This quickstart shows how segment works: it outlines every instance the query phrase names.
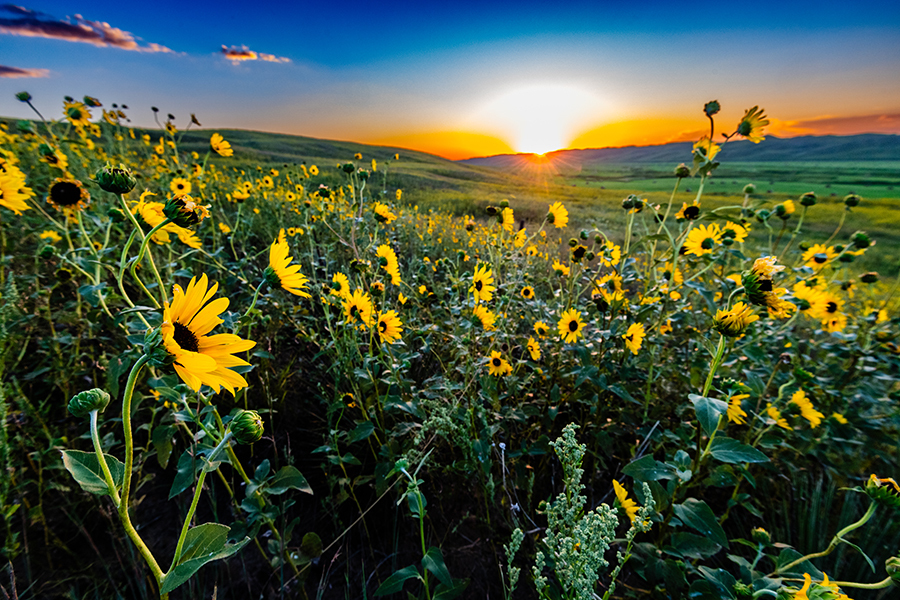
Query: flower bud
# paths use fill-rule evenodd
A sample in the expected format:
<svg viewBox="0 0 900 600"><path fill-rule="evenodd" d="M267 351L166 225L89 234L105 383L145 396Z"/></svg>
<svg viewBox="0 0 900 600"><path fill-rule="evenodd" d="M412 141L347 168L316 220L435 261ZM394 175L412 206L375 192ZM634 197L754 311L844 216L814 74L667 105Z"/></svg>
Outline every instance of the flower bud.
<svg viewBox="0 0 900 600"><path fill-rule="evenodd" d="M571 238L568 240L568 244L570 248L574 248L578 245L579 241L575 238Z"/></svg>
<svg viewBox="0 0 900 600"><path fill-rule="evenodd" d="M855 247L859 249L863 249L868 248L871 244L871 240L868 235L864 232L858 231L851 236L851 241Z"/></svg>
<svg viewBox="0 0 900 600"><path fill-rule="evenodd" d="M878 272L871 271L861 275L860 278L861 281L868 284L876 283L879 278Z"/></svg>
<svg viewBox="0 0 900 600"><path fill-rule="evenodd" d="M110 402L110 395L105 391L98 388L93 389L81 392L72 397L68 404L68 409L71 414L76 417L83 417L95 410L102 412Z"/></svg>
<svg viewBox="0 0 900 600"><path fill-rule="evenodd" d="M342 172L343 171L348 174L352 174L355 170L356 168L354 164L352 163L345 163L345 164L341 166Z"/></svg>
<svg viewBox="0 0 900 600"><path fill-rule="evenodd" d="M591 261L596 257L595 253L592 251L588 251L586 255L585 256L586 260Z"/></svg>
<svg viewBox="0 0 900 600"><path fill-rule="evenodd" d="M635 198L633 195L629 195L629 196L622 200L622 208L626 210L630 210L635 206L634 202Z"/></svg>
<svg viewBox="0 0 900 600"><path fill-rule="evenodd" d="M38 254L39 258L46 260L52 258L55 254L55 248L51 245L45 245L39 250Z"/></svg>
<svg viewBox="0 0 900 600"><path fill-rule="evenodd" d="M703 109L705 114L710 117L716 114L720 111L721 107L717 100L713 100L705 104Z"/></svg>
<svg viewBox="0 0 900 600"><path fill-rule="evenodd" d="M850 263L854 262L856 257L853 255L848 253L844 253L840 255L839 254L838 260L839 262L846 263Z"/></svg>
<svg viewBox="0 0 900 600"><path fill-rule="evenodd" d="M125 166L120 164L120 167L113 167L108 164L98 172L95 177L96 183L105 191L116 194L126 194L132 190L136 184L136 180L132 173Z"/></svg>
<svg viewBox="0 0 900 600"><path fill-rule="evenodd" d="M690 168L683 163L679 164L674 170L675 176L678 178L686 178L690 176Z"/></svg>
<svg viewBox="0 0 900 600"><path fill-rule="evenodd" d="M744 186L743 191L744 195L751 195L755 193L756 191L756 187L755 185L751 183Z"/></svg>
<svg viewBox="0 0 900 600"><path fill-rule="evenodd" d="M799 203L803 206L808 207L816 204L817 200L816 194L813 192L807 192L800 196Z"/></svg>
<svg viewBox="0 0 900 600"><path fill-rule="evenodd" d="M491 206L487 206L485 210L487 215L491 216L495 216L499 214L499 210L497 207Z"/></svg>
<svg viewBox="0 0 900 600"><path fill-rule="evenodd" d="M85 95L83 99L84 104L90 107L100 107L102 106L101 102L97 99L93 97Z"/></svg>
<svg viewBox="0 0 900 600"><path fill-rule="evenodd" d="M358 174L359 179L362 181L367 181L370 175L370 171L363 169L359 169Z"/></svg>
<svg viewBox="0 0 900 600"><path fill-rule="evenodd" d="M844 202L847 207L855 207L859 205L861 199L859 195L853 194L849 194L844 198Z"/></svg>
<svg viewBox="0 0 900 600"><path fill-rule="evenodd" d="M500 204L500 208L507 208L509 207L509 203L508 199L502 199L499 204Z"/></svg>
<svg viewBox="0 0 900 600"><path fill-rule="evenodd" d="M885 568L891 579L892 583L896 586L900 586L900 557L890 557L885 562Z"/></svg>
<svg viewBox="0 0 900 600"><path fill-rule="evenodd" d="M170 219L178 226L188 228L198 224L205 218L210 216L208 211L209 205L204 206L199 204L189 195L185 194L168 199L165 204L163 210L164 215Z"/></svg>
<svg viewBox="0 0 900 600"><path fill-rule="evenodd" d="M770 211L766 209L762 209L757 212L756 217L757 220L762 223L766 222L771 215Z"/></svg>
<svg viewBox="0 0 900 600"><path fill-rule="evenodd" d="M28 101L29 103L32 98L31 94L30 93L26 91L21 91L23 92L16 93L15 96L19 101L24 103Z"/></svg>
<svg viewBox="0 0 900 600"><path fill-rule="evenodd" d="M230 429L236 441L240 444L251 444L261 439L264 431L263 421L258 412L250 410L243 410L230 422Z"/></svg>
<svg viewBox="0 0 900 600"><path fill-rule="evenodd" d="M126 216L124 212L120 209L116 207L111 207L107 212L108 217L115 222L122 222L126 220Z"/></svg>
<svg viewBox="0 0 900 600"><path fill-rule="evenodd" d="M580 239L583 240L588 240L589 238L589 234L587 230L582 230L579 234Z"/></svg>
<svg viewBox="0 0 900 600"><path fill-rule="evenodd" d="M808 241L803 241L798 244L798 248L804 252L810 249L812 244Z"/></svg>

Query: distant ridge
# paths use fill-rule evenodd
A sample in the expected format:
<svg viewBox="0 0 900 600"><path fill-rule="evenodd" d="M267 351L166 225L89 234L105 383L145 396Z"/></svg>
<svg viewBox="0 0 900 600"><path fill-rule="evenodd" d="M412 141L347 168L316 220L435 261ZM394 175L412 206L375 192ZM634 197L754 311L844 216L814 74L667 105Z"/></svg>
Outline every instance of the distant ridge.
<svg viewBox="0 0 900 600"><path fill-rule="evenodd" d="M789 138L766 137L763 142L756 144L745 140L730 142L724 145L720 155L721 159L730 162L811 162L834 161L900 161L900 135L884 134L860 134L851 136L808 136ZM546 153L551 162L575 169L605 164L670 163L689 163L691 159L692 142L684 142L650 146L633 146L587 149L562 150ZM507 169L517 167L527 155L517 154L507 154L467 159L459 162L471 165Z"/></svg>

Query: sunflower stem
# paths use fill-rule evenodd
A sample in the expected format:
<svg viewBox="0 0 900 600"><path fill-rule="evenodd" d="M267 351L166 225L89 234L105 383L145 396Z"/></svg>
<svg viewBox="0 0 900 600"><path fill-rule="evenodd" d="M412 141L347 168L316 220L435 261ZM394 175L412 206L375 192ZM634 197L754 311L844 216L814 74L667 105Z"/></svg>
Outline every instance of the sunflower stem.
<svg viewBox="0 0 900 600"><path fill-rule="evenodd" d="M133 277L137 279L136 269L142 260L147 249L149 242L155 233L173 221L171 218L168 217L152 228L149 233L144 236L139 250L137 256L131 264L130 270ZM147 253L159 288L158 290L164 303L165 301L165 287L151 255Z"/></svg>
<svg viewBox="0 0 900 600"><path fill-rule="evenodd" d="M100 442L98 430L98 410L95 409L90 412L90 427L91 437L97 458L110 494L116 505L118 507L121 501L103 452Z"/></svg>
<svg viewBox="0 0 900 600"><path fill-rule="evenodd" d="M264 278L257 287L254 294L251 304L245 312L243 316L239 320L236 329L234 330L234 334L237 335L241 329L253 309L254 309L261 291L266 282Z"/></svg>

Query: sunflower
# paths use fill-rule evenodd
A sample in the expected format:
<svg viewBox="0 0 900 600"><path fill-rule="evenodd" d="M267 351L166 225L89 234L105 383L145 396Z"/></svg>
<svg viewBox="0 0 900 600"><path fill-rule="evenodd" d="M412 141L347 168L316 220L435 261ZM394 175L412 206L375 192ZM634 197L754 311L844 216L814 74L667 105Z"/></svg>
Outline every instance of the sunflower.
<svg viewBox="0 0 900 600"><path fill-rule="evenodd" d="M736 338L742 335L749 324L760 318L753 312L750 306L742 302L738 302L729 310L718 309L713 321L713 328L724 336Z"/></svg>
<svg viewBox="0 0 900 600"><path fill-rule="evenodd" d="M190 181L182 177L174 178L170 184L170 189L174 194L179 195L190 194L192 189L192 185Z"/></svg>
<svg viewBox="0 0 900 600"><path fill-rule="evenodd" d="M557 202L549 206L547 221L552 224L557 228L564 228L568 223L568 211L561 202Z"/></svg>
<svg viewBox="0 0 900 600"><path fill-rule="evenodd" d="M549 332L549 326L542 321L537 321L533 327L535 333L542 339L546 337Z"/></svg>
<svg viewBox="0 0 900 600"><path fill-rule="evenodd" d="M392 310L379 315L377 326L377 330L380 340L387 343L392 343L400 339L403 331L402 323L396 311Z"/></svg>
<svg viewBox="0 0 900 600"><path fill-rule="evenodd" d="M372 302L368 295L360 289L356 289L352 294L346 296L343 306L346 316L346 323L354 323L358 320L364 325L371 326L373 323L373 307Z"/></svg>
<svg viewBox="0 0 900 600"><path fill-rule="evenodd" d="M575 342L579 337L583 336L583 332L584 324L581 318L580 312L573 308L563 312L558 324L558 331L564 342L569 343Z"/></svg>
<svg viewBox="0 0 900 600"><path fill-rule="evenodd" d="M842 311L843 305L843 300L838 296L831 292L822 292L824 307L819 315L823 326L830 334L837 331L843 331L847 324L847 315Z"/></svg>
<svg viewBox="0 0 900 600"><path fill-rule="evenodd" d="M722 232L723 234L723 238L730 238L738 243L742 243L746 240L749 230L749 228L730 221L724 225Z"/></svg>
<svg viewBox="0 0 900 600"><path fill-rule="evenodd" d="M810 422L810 425L813 429L819 426L825 417L824 414L816 410L807 396L804 390L800 389L795 392L792 396L790 402L796 405L800 408L802 416Z"/></svg>
<svg viewBox="0 0 900 600"><path fill-rule="evenodd" d="M468 291L474 294L476 303L483 302L490 302L496 289L493 283L494 281L491 269L484 265L477 267L473 277L473 282Z"/></svg>
<svg viewBox="0 0 900 600"><path fill-rule="evenodd" d="M511 233L515 225L514 213L512 208L507 207L502 209L501 214L501 220L502 226L506 231Z"/></svg>
<svg viewBox="0 0 900 600"><path fill-rule="evenodd" d="M68 165L68 156L58 149L49 148L48 151L43 152L40 161L46 163L52 167L59 168L61 171L66 172Z"/></svg>
<svg viewBox="0 0 900 600"><path fill-rule="evenodd" d="M14 165L0 157L0 206L4 206L18 215L31 208L27 205L25 201L34 195L33 191L25 185L26 178L25 174Z"/></svg>
<svg viewBox="0 0 900 600"><path fill-rule="evenodd" d="M504 359L499 351L492 351L488 365L489 367L489 374L496 376L504 376L512 373L512 366Z"/></svg>
<svg viewBox="0 0 900 600"><path fill-rule="evenodd" d="M643 323L632 323L624 335L620 336L625 340L626 347L635 355L637 355L641 347L645 334Z"/></svg>
<svg viewBox="0 0 900 600"><path fill-rule="evenodd" d="M558 276L568 276L570 273L570 268L562 263L558 260L555 260L552 266L552 268Z"/></svg>
<svg viewBox="0 0 900 600"><path fill-rule="evenodd" d="M748 398L750 394L738 394L731 397L728 403L727 412L727 417L730 423L742 424L746 423L745 419L748 415L743 409L741 404L742 400Z"/></svg>
<svg viewBox="0 0 900 600"><path fill-rule="evenodd" d="M379 258L379 263L382 267L391 277L391 283L398 286L401 282L401 277L399 271L399 266L396 254L392 248L388 244L383 244L377 248L376 254Z"/></svg>
<svg viewBox="0 0 900 600"><path fill-rule="evenodd" d="M59 211L71 211L76 212L85 209L90 201L90 195L84 188L82 182L72 179L58 178L53 181L50 187L47 198L47 202Z"/></svg>
<svg viewBox="0 0 900 600"><path fill-rule="evenodd" d="M827 264L836 258L838 255L833 246L826 246L822 244L814 244L803 254L802 259L805 265L815 271L819 271Z"/></svg>
<svg viewBox="0 0 900 600"><path fill-rule="evenodd" d="M534 289L530 286L524 286L520 293L523 298L527 300L530 300L534 298Z"/></svg>
<svg viewBox="0 0 900 600"><path fill-rule="evenodd" d="M45 230L39 234L39 238L43 240L49 240L54 243L58 242L62 240L62 236L59 235L56 231L50 230Z"/></svg>
<svg viewBox="0 0 900 600"><path fill-rule="evenodd" d="M769 121L763 113L765 109L759 109L757 105L746 111L737 128L737 133L754 143L758 143L765 139L762 133L762 129L769 124Z"/></svg>
<svg viewBox="0 0 900 600"><path fill-rule="evenodd" d="M316 176L319 174L319 170L316 165L313 165L309 167L309 174L312 176Z"/></svg>
<svg viewBox="0 0 900 600"><path fill-rule="evenodd" d="M693 145L693 154L700 157L701 160L712 161L720 150L720 146L710 140L709 136L704 136Z"/></svg>
<svg viewBox="0 0 900 600"><path fill-rule="evenodd" d="M165 220L164 203L147 201L146 197L155 195L148 191L141 194L139 202L130 211L152 229ZM179 226L174 223L170 223L155 232L151 240L158 244L165 244L170 242L170 234L176 235L182 243L196 249L201 248L201 240L189 229Z"/></svg>
<svg viewBox="0 0 900 600"><path fill-rule="evenodd" d="M343 299L347 299L350 295L349 287L350 287L348 276L340 272L333 274L330 294Z"/></svg>
<svg viewBox="0 0 900 600"><path fill-rule="evenodd" d="M384 204L376 202L373 207L373 211L375 215L376 220L383 223L389 224L397 219L396 215L390 211L390 208Z"/></svg>
<svg viewBox="0 0 900 600"><path fill-rule="evenodd" d="M695 199L691 205L684 203L681 209L675 216L676 220L696 220L700 215L700 203Z"/></svg>
<svg viewBox="0 0 900 600"><path fill-rule="evenodd" d="M77 127L85 127L90 125L89 121L92 116L87 107L82 102L65 102L63 113L66 119L73 125Z"/></svg>
<svg viewBox="0 0 900 600"><path fill-rule="evenodd" d="M533 361L538 361L541 357L541 353L539 345L534 339L534 338L530 336L526 344L527 349Z"/></svg>
<svg viewBox="0 0 900 600"><path fill-rule="evenodd" d="M721 244L722 240L722 232L718 225L714 223L708 226L704 225L699 225L690 231L684 243L685 253L700 256L711 253L717 244Z"/></svg>
<svg viewBox="0 0 900 600"><path fill-rule="evenodd" d="M814 286L810 286L805 282L801 281L795 285L792 290L792 295L797 305L798 309L809 317L818 320L823 320L826 311L829 297L824 291Z"/></svg>
<svg viewBox="0 0 900 600"><path fill-rule="evenodd" d="M300 271L301 265L290 265L292 259L289 254L289 248L283 227L270 247L269 260L269 266L265 269L264 278L272 287L279 287L292 294L305 298L311 298L310 294L304 291L307 287L308 279Z"/></svg>
<svg viewBox="0 0 900 600"><path fill-rule="evenodd" d="M525 228L520 228L516 233L513 239L514 246L517 248L522 248L527 240L527 232Z"/></svg>
<svg viewBox="0 0 900 600"><path fill-rule="evenodd" d="M482 304L479 304L474 307L473 315L479 320L486 331L490 331L495 328L496 318L495 314Z"/></svg>
<svg viewBox="0 0 900 600"><path fill-rule="evenodd" d="M250 365L245 361L236 357L235 353L246 351L255 346L255 342L242 339L236 335L226 333L207 335L218 325L224 321L218 316L228 308L229 301L226 297L210 301L217 291L218 283L209 284L205 273L199 280L192 278L185 291L177 284L173 286L173 304L165 303L161 331L165 350L173 359L173 366L183 381L195 391L199 391L201 385L207 385L218 393L223 387L235 395L235 390L249 386L246 380L230 368Z"/></svg>
<svg viewBox="0 0 900 600"><path fill-rule="evenodd" d="M627 492L621 484L617 481L613 479L613 484L616 496L621 506L626 512L627 515L631 522L634 522L637 517L639 507L635 501L629 498Z"/></svg>
<svg viewBox="0 0 900 600"><path fill-rule="evenodd" d="M784 429L788 430L792 430L792 428L788 423L782 416L779 410L770 403L767 404L766 412L769 417L774 420L776 425Z"/></svg>

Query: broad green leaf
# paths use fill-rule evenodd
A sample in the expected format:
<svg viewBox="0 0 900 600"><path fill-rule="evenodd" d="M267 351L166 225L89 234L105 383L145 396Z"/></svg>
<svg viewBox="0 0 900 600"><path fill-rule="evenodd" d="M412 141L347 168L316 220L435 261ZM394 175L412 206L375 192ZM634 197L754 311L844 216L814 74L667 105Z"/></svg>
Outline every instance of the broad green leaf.
<svg viewBox="0 0 900 600"><path fill-rule="evenodd" d="M157 453L157 458L159 463L162 468L166 468L173 448L172 439L176 430L175 426L167 425L160 425L153 429L152 438L152 442Z"/></svg>
<svg viewBox="0 0 900 600"><path fill-rule="evenodd" d="M387 578L377 590L374 595L379 596L395 593L401 591L404 583L408 580L414 578L421 580L421 576L418 571L416 565L411 565L397 571Z"/></svg>
<svg viewBox="0 0 900 600"><path fill-rule="evenodd" d="M716 554L720 549L719 545L714 542L707 537L687 532L677 532L672 535L671 542L675 552L682 558L695 559L703 559L708 558Z"/></svg>
<svg viewBox="0 0 900 600"><path fill-rule="evenodd" d="M723 462L732 463L755 463L768 462L768 457L757 449L733 439L727 437L719 436L714 439L710 449L710 453L714 458Z"/></svg>
<svg viewBox="0 0 900 600"><path fill-rule="evenodd" d="M693 404L699 422L707 435L712 435L718 427L719 419L727 410L727 403L723 401L692 394L690 394L689 398Z"/></svg>
<svg viewBox="0 0 900 600"><path fill-rule="evenodd" d="M64 450L61 455L65 467L84 490L97 495L106 495L110 493L99 462L95 453L72 450ZM112 455L104 454L105 458L116 488L120 488L124 480L125 465Z"/></svg>
<svg viewBox="0 0 900 600"><path fill-rule="evenodd" d="M437 576L440 581L449 588L453 588L453 580L446 566L440 549L436 547L431 547L426 552L421 562L423 567Z"/></svg>
<svg viewBox="0 0 900 600"><path fill-rule="evenodd" d="M279 495L285 492L289 489L295 489L309 494L313 494L313 490L299 470L292 466L287 465L281 468L276 474L270 483L267 490L269 494Z"/></svg>
<svg viewBox="0 0 900 600"><path fill-rule="evenodd" d="M227 544L229 527L216 523L207 523L188 530L183 547L182 553L177 566L166 575L160 589L161 595L170 592L190 579L201 567L210 562L228 557L240 551L251 539L246 537L242 540L233 544Z"/></svg>
<svg viewBox="0 0 900 600"><path fill-rule="evenodd" d="M728 540L714 513L704 501L693 498L689 498L684 503L673 506L676 516L686 524L691 527L721 546L728 548Z"/></svg>
<svg viewBox="0 0 900 600"><path fill-rule="evenodd" d="M169 500L191 487L195 480L195 471L200 463L191 453L190 448L183 452L178 461L176 474L169 492Z"/></svg>
<svg viewBox="0 0 900 600"><path fill-rule="evenodd" d="M354 430L349 433L348 438L348 442L353 443L368 438L374 431L374 423L371 421L363 421L356 426Z"/></svg>
<svg viewBox="0 0 900 600"><path fill-rule="evenodd" d="M675 473L673 468L654 459L651 455L647 455L629 464L623 469L623 473L632 477L637 481L646 482L669 479L675 478Z"/></svg>
<svg viewBox="0 0 900 600"><path fill-rule="evenodd" d="M469 583L469 579L455 579L453 586L446 586L442 584L437 587L433 596L433 600L450 600L459 596L467 587Z"/></svg>

